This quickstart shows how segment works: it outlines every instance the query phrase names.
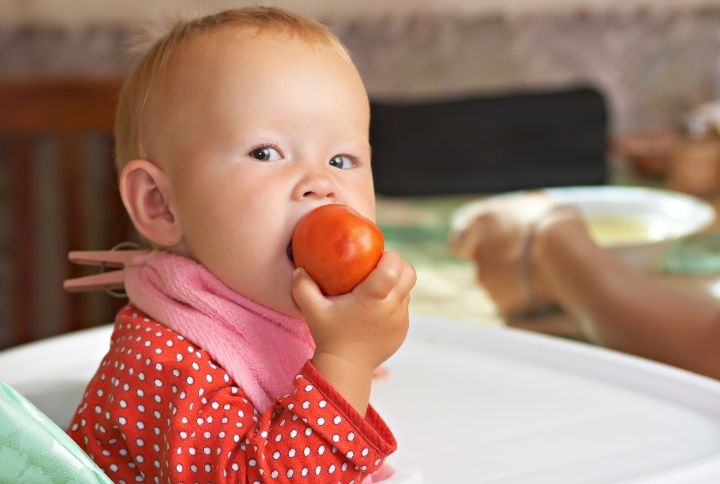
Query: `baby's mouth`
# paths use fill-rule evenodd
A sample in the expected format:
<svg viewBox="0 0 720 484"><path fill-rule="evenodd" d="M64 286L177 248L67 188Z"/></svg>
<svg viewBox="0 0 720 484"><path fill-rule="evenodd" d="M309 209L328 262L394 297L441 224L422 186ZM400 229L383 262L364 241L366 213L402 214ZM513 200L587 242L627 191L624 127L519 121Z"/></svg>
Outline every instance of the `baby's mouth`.
<svg viewBox="0 0 720 484"><path fill-rule="evenodd" d="M286 249L286 253L290 261L294 264L294 260L292 248L292 239L288 244Z"/></svg>

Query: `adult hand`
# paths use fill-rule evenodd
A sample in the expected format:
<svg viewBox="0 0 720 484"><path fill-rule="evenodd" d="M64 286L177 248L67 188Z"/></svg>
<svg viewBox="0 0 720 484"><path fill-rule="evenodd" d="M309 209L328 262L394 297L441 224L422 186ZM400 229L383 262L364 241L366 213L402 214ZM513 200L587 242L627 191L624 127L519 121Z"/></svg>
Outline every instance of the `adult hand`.
<svg viewBox="0 0 720 484"><path fill-rule="evenodd" d="M538 239L558 220L575 219L575 223L581 223L577 213L560 205L541 193L532 193L518 197L491 199L482 204L472 220L462 232L453 235L451 242L453 250L460 256L471 260L475 263L478 280L494 300L500 315L507 316L521 314L556 302L552 289L545 281L538 261L542 256L538 250Z"/></svg>

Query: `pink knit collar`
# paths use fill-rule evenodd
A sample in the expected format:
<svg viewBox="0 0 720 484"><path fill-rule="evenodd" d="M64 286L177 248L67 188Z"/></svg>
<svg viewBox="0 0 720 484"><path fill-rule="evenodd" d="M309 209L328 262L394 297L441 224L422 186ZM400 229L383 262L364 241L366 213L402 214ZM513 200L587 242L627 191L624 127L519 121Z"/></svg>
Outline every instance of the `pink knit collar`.
<svg viewBox="0 0 720 484"><path fill-rule="evenodd" d="M294 378L313 354L315 346L305 320L284 315L255 302L237 293L224 284L202 265L192 260L162 251L151 251L144 257L139 257L125 267L124 284L131 303L154 319L186 337L207 351L227 372L244 391L258 410L262 411L270 407L278 397L292 390Z"/></svg>

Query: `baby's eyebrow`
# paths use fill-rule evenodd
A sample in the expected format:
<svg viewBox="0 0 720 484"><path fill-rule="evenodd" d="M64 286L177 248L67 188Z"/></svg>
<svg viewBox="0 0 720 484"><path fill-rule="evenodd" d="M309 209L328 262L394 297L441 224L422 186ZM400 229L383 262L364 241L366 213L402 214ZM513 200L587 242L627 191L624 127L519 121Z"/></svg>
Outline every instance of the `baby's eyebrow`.
<svg viewBox="0 0 720 484"><path fill-rule="evenodd" d="M365 151L370 152L371 148L370 143L368 139L358 140L360 139L350 139L347 141L341 141L342 146L349 148L348 152L349 151L353 151L358 152Z"/></svg>

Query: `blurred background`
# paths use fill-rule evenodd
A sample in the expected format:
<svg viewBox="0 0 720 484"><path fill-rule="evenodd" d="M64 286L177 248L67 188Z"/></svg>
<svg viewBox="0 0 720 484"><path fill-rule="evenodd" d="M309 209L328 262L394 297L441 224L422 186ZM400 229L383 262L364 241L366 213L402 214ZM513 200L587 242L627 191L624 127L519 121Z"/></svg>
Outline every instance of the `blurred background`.
<svg viewBox="0 0 720 484"><path fill-rule="evenodd" d="M711 136L687 120L720 96L720 0L421 0L265 1L317 19L329 26L348 47L368 89L373 106L372 140L382 223L403 251L425 240L445 241L448 223L442 218L439 232L423 228L423 219L446 216L452 205L435 198L451 194L471 196L532 187L608 183L634 183L679 189L714 201L720 190L720 159L697 161L690 172L676 154L691 133ZM62 280L88 272L67 264L67 251L105 249L134 237L116 194L111 133L116 92L134 58L127 48L147 24L164 24L176 16L253 4L245 1L95 0L0 0L0 348L110 321L122 301L103 294L69 296L62 291ZM443 304L443 292L429 274L419 288L427 307ZM480 291L456 302L483 316L485 302ZM419 224L409 228L394 223L408 220L409 203ZM470 270L462 268L461 284L471 284ZM403 153L416 173L411 176L398 153ZM459 163L436 163L442 153Z"/></svg>

